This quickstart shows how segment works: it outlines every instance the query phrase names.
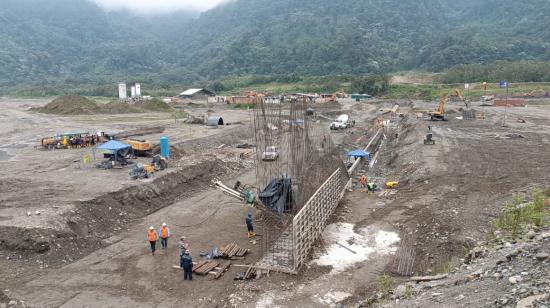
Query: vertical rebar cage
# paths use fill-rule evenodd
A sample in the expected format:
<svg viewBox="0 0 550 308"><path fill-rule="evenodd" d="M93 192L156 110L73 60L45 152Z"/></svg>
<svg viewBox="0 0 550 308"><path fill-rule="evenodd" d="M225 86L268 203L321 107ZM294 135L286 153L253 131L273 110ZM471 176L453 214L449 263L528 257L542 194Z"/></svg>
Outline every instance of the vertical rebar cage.
<svg viewBox="0 0 550 308"><path fill-rule="evenodd" d="M323 230L328 218L337 205L346 183L349 178L341 160L337 156L327 127L323 127L315 118L306 114L308 105L306 99L293 100L278 104L272 104L260 98L256 100L253 120L256 149L256 169L257 187L260 193L273 179L288 177L292 180L292 207L282 215L266 209L262 222L262 242L263 258L259 263L263 266L284 272L295 273L303 263L312 244ZM269 146L279 148L279 158L274 160L265 160L264 153ZM309 200L314 196L314 201Z"/></svg>

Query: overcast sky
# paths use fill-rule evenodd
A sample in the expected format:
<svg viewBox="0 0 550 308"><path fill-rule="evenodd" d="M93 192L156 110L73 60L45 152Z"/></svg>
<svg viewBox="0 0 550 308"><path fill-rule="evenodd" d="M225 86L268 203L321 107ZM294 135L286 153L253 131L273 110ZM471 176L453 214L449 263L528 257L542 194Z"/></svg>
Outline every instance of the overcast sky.
<svg viewBox="0 0 550 308"><path fill-rule="evenodd" d="M137 13L152 14L165 13L178 10L204 11L209 9L226 0L91 0L94 1L107 10L129 9Z"/></svg>

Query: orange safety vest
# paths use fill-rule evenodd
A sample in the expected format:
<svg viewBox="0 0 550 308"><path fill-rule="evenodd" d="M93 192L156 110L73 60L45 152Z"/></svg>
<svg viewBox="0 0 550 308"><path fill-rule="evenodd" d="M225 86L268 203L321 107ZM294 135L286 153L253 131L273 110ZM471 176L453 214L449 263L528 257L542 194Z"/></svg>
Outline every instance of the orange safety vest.
<svg viewBox="0 0 550 308"><path fill-rule="evenodd" d="M155 230L149 230L148 233L148 240L151 242L157 241L157 234Z"/></svg>
<svg viewBox="0 0 550 308"><path fill-rule="evenodd" d="M161 230L161 238L168 238L169 236L169 232L167 227L162 227Z"/></svg>
<svg viewBox="0 0 550 308"><path fill-rule="evenodd" d="M360 182L363 184L365 184L367 179L366 178L365 176L361 176L360 178Z"/></svg>

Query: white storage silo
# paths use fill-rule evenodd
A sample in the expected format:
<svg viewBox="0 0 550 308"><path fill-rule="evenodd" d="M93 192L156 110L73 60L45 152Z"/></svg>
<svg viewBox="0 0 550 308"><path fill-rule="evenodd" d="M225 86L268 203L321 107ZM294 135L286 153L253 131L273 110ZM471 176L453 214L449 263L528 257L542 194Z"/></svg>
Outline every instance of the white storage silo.
<svg viewBox="0 0 550 308"><path fill-rule="evenodd" d="M119 99L123 100L126 99L127 99L127 88L125 83L119 83L118 87L119 95Z"/></svg>

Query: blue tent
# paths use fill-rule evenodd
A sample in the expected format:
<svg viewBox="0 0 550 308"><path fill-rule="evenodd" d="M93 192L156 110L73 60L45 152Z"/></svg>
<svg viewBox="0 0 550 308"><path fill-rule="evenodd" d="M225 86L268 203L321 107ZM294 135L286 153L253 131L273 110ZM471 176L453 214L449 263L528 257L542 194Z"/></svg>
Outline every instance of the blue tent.
<svg viewBox="0 0 550 308"><path fill-rule="evenodd" d="M112 152L115 153L121 150L131 148L131 145L119 141L113 140L111 140L97 147L96 148L96 149L101 150L107 150Z"/></svg>
<svg viewBox="0 0 550 308"><path fill-rule="evenodd" d="M356 157L354 158L361 157L361 158L368 157L366 158L370 157L370 153L359 149L360 150L355 150L348 153L348 157Z"/></svg>
<svg viewBox="0 0 550 308"><path fill-rule="evenodd" d="M95 151L98 150L103 151L107 151L111 152L114 156L115 157L115 161L119 161L119 156L122 157L126 155L131 149L131 145L119 141L113 140L111 140L99 146L98 146L93 149L93 156L95 161Z"/></svg>

